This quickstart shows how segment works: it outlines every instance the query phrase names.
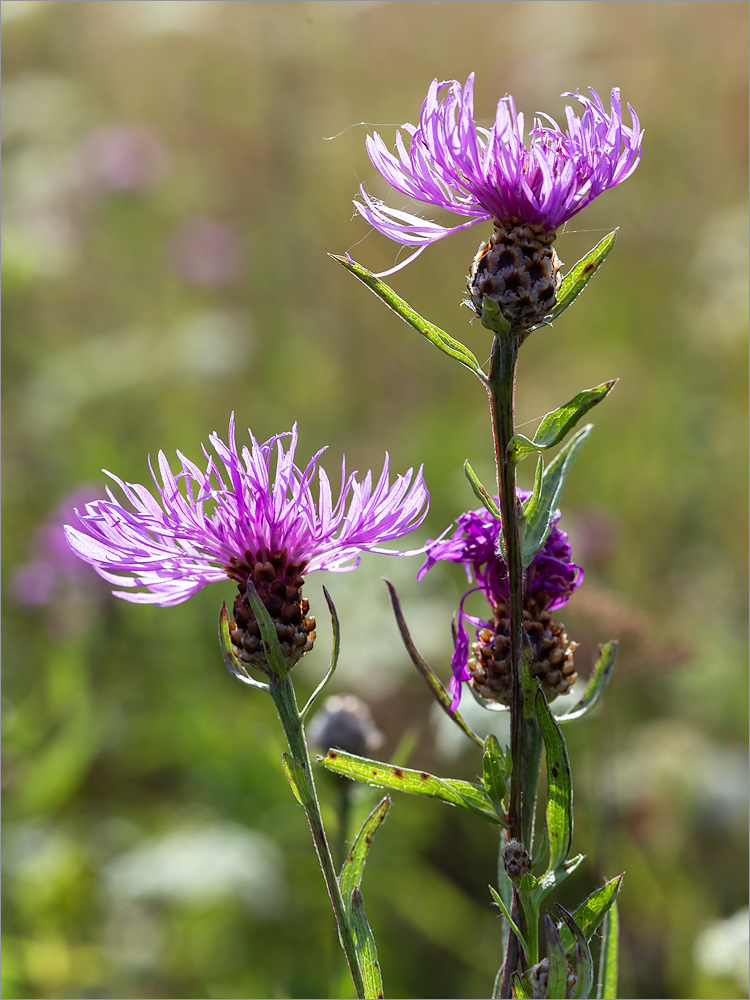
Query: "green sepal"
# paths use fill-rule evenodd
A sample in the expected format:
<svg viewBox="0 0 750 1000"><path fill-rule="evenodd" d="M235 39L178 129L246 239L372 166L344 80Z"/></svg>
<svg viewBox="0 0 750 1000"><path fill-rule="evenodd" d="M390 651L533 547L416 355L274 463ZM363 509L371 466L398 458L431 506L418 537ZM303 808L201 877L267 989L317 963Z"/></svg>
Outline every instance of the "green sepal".
<svg viewBox="0 0 750 1000"><path fill-rule="evenodd" d="M390 797L386 795L365 820L343 864L339 881L340 887L354 934L357 956L365 985L365 994L367 998L378 998L383 996L382 976L378 960L374 936L366 917L360 888L365 863L375 833L385 819L391 803Z"/></svg>
<svg viewBox="0 0 750 1000"><path fill-rule="evenodd" d="M228 624L228 615L226 604L222 603L219 619L219 638L224 662L232 675L247 685L266 692L270 691L268 684L256 680L249 674L244 665L237 655L231 641Z"/></svg>
<svg viewBox="0 0 750 1000"><path fill-rule="evenodd" d="M547 780L547 793L546 816L550 847L549 871L554 871L566 861L570 848L573 831L573 797L572 778L569 759L563 735L550 709L543 692L539 689L536 695L536 710L545 748Z"/></svg>
<svg viewBox="0 0 750 1000"><path fill-rule="evenodd" d="M266 662L275 675L280 678L286 677L287 671L275 626L252 581L248 579L246 590L248 600L259 627L266 657Z"/></svg>
<svg viewBox="0 0 750 1000"><path fill-rule="evenodd" d="M572 936L575 942L576 984L573 994L573 1000L582 1000L588 998L593 984L593 961L588 943L581 929L571 914L557 902L556 906L567 927L560 930L567 930Z"/></svg>
<svg viewBox="0 0 750 1000"><path fill-rule="evenodd" d="M309 790L307 777L304 763L287 752L282 752L282 759L283 768L292 790L299 804L304 807L306 801L309 801Z"/></svg>
<svg viewBox="0 0 750 1000"><path fill-rule="evenodd" d="M464 472L476 497L496 520L501 521L502 517L500 510L491 496L482 484L467 459L464 463Z"/></svg>
<svg viewBox="0 0 750 1000"><path fill-rule="evenodd" d="M497 302L488 296L483 296L482 307L481 322L484 327L497 335L505 335L511 330L511 324L503 315Z"/></svg>
<svg viewBox="0 0 750 1000"><path fill-rule="evenodd" d="M556 297L556 304L550 315L541 323L531 329L537 329L542 326L551 324L563 313L582 292L595 272L602 264L613 247L616 240L618 231L614 230L605 237L582 258L578 261L567 275L563 278L560 289Z"/></svg>
<svg viewBox="0 0 750 1000"><path fill-rule="evenodd" d="M464 345L421 316L403 299L392 289L363 266L345 256L328 254L358 278L379 298L404 321L444 353L463 364L485 383L486 377L473 353Z"/></svg>
<svg viewBox="0 0 750 1000"><path fill-rule="evenodd" d="M510 929L517 938L521 946L528 962L529 949L528 945L523 935L517 925L513 920L505 903L498 892L489 884L489 888L494 900L500 909L507 922Z"/></svg>
<svg viewBox="0 0 750 1000"><path fill-rule="evenodd" d="M518 462L529 454L553 447L560 443L586 413L606 397L619 380L613 379L591 389L583 390L564 405L546 414L542 419L532 441L523 435L515 434L508 445L508 454L511 460Z"/></svg>
<svg viewBox="0 0 750 1000"><path fill-rule="evenodd" d="M544 473L538 499L528 514L524 510L525 530L522 546L522 562L524 567L529 566L537 552L541 549L549 533L566 477L583 443L593 428L593 424L588 424L578 431L561 450L547 468Z"/></svg>
<svg viewBox="0 0 750 1000"><path fill-rule="evenodd" d="M517 971L513 973L512 982L512 994L513 1000L530 1000L532 994L526 991L522 978Z"/></svg>
<svg viewBox="0 0 750 1000"><path fill-rule="evenodd" d="M618 980L619 920L617 902L613 901L602 923L602 937L599 960L599 967L597 989L597 1000L617 1000Z"/></svg>
<svg viewBox="0 0 750 1000"><path fill-rule="evenodd" d="M365 1000L380 1000L384 997L381 971L378 959L374 936L365 913L361 890L356 885L351 894L349 906L351 927L354 934L357 957L362 975L365 989Z"/></svg>
<svg viewBox="0 0 750 1000"><path fill-rule="evenodd" d="M589 895L573 912L573 917L587 940L590 940L619 894L624 876L621 874L607 882ZM564 946L570 952L574 946L573 937L563 928L561 932Z"/></svg>
<svg viewBox="0 0 750 1000"><path fill-rule="evenodd" d="M507 781L510 774L511 766L510 755L505 753L500 746L496 736L490 734L485 738L483 761L483 784L498 815L505 821L506 814L503 803L507 790Z"/></svg>
<svg viewBox="0 0 750 1000"><path fill-rule="evenodd" d="M405 647L413 663L425 680L433 695L441 708L455 724L480 748L484 748L484 741L468 725L458 711L451 711L452 697L432 668L420 654L413 641L403 615L399 598L394 586L389 580L383 579L388 589L396 621Z"/></svg>
<svg viewBox="0 0 750 1000"><path fill-rule="evenodd" d="M379 787L393 789L434 798L473 813L499 825L505 825L497 814L491 801L483 786L462 780L440 778L427 772L403 768L350 754L337 749L317 758L320 764L335 773Z"/></svg>
<svg viewBox="0 0 750 1000"><path fill-rule="evenodd" d="M544 919L545 936L547 945L547 957L549 965L546 997L562 1000L567 997L567 987L568 965L566 954L561 942L557 926L549 914L545 914Z"/></svg>
<svg viewBox="0 0 750 1000"><path fill-rule="evenodd" d="M340 622L333 602L327 589L323 586L323 591L329 610L332 622L333 642L329 668L321 681L310 696L300 714L300 718L304 720L309 711L332 677L337 665L340 651Z"/></svg>
<svg viewBox="0 0 750 1000"><path fill-rule="evenodd" d="M558 724L565 723L583 717L596 705L607 687L613 672L618 645L615 640L604 644L600 644L598 657L584 691L580 699L571 709L556 717Z"/></svg>

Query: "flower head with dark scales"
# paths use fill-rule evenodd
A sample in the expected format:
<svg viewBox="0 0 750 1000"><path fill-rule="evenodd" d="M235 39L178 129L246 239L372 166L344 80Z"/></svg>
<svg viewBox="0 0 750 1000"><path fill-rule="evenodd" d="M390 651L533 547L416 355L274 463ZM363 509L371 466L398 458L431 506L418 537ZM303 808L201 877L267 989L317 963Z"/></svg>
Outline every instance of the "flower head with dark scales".
<svg viewBox="0 0 750 1000"><path fill-rule="evenodd" d="M404 124L408 147L400 130L396 131L396 153L391 153L378 132L367 137L367 151L374 166L396 192L469 219L448 227L386 204L360 187L362 201L354 200L358 212L377 230L397 243L417 248L406 260L377 276L382 277L405 266L435 241L482 222L492 221L494 230L489 240L483 241L470 267L467 301L481 318L485 296L496 302L506 320L517 330L528 330L546 321L553 311L562 280L561 263L553 247L557 229L605 191L627 180L639 164L643 134L635 111L628 105L632 124L624 124L619 88L611 91L609 113L598 94L590 88L590 97L577 92L563 95L574 98L583 108L581 116L566 106L567 128L564 132L552 118L543 114L535 119L526 143L524 116L517 111L512 96L501 98L490 130L474 122L473 96L474 74L462 85L458 80L432 82L421 110L419 125Z"/></svg>
<svg viewBox="0 0 750 1000"><path fill-rule="evenodd" d="M306 617L307 601L299 594L306 574L316 570L343 571L357 567L361 552L406 553L381 548L383 543L404 536L422 523L430 500L420 469L414 476L413 469L389 482L388 456L377 482L369 471L360 481L342 465L338 499L319 461L323 448L302 468L295 464L296 427L261 444L250 434L251 447L237 448L233 416L226 444L215 432L209 439L218 460L204 447L205 467L200 467L178 452L181 468L175 475L162 451L158 457L158 475L151 469L155 490L129 483L108 472L128 502L123 504L108 488L108 499L93 501L77 512L79 526L65 526L70 547L106 580L125 590L114 590L115 595L129 601L167 606L181 603L209 583L229 578L237 583L239 592L235 604L235 646L248 639L247 660L258 666L262 657L257 625L247 599L248 580L253 582L277 627L282 647L286 644L292 661L312 646L314 619Z"/></svg>
<svg viewBox="0 0 750 1000"><path fill-rule="evenodd" d="M507 565L499 551L500 523L484 507L460 515L455 530L427 547L427 558L417 575L420 580L437 562L444 560L464 565L471 586L460 601L452 666L451 688L454 710L460 699L462 683L467 682L486 699L508 703L510 689L509 635L508 608L509 597ZM535 650L530 672L540 680L549 699L567 691L575 680L572 657L576 644L569 643L562 627L552 621L551 612L564 606L583 579L583 569L571 561L571 550L566 533L556 526L561 514L557 510L549 535L526 571L524 589L524 627L527 638ZM465 599L477 592L483 593L492 608L492 618L484 619L470 615L464 609ZM470 642L467 624L477 627L476 641ZM526 491L518 490L518 497L523 502L531 495Z"/></svg>

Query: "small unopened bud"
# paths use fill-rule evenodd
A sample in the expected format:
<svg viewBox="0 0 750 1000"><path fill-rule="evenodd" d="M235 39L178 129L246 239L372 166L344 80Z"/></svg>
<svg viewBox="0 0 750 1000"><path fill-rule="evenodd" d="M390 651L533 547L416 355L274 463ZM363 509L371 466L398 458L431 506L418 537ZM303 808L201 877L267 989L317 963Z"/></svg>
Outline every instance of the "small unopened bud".
<svg viewBox="0 0 750 1000"><path fill-rule="evenodd" d="M335 695L328 698L309 726L308 735L310 742L325 753L333 747L358 756L367 756L379 748L383 741L383 736L375 724L368 706L358 697L351 695Z"/></svg>
<svg viewBox="0 0 750 1000"><path fill-rule="evenodd" d="M529 970L529 984L532 990L532 994L534 998L546 998L548 994L549 972L549 959L545 958ZM572 998L577 982L577 977L568 964L567 971L566 989L565 998Z"/></svg>
<svg viewBox="0 0 750 1000"><path fill-rule="evenodd" d="M512 840L507 843L504 853L504 868L509 877L514 881L521 878L531 870L531 859L528 851L524 848L523 844L516 840Z"/></svg>

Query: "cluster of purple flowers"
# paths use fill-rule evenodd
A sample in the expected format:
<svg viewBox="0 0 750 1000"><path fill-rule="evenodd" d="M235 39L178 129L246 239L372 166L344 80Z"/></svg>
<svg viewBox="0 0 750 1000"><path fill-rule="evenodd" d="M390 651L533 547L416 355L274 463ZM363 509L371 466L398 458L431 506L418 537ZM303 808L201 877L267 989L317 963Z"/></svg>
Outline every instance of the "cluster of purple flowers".
<svg viewBox="0 0 750 1000"><path fill-rule="evenodd" d="M469 657L470 638L466 627L467 623L479 629L494 628L494 622L470 615L463 609L469 595L479 592L483 593L495 614L509 599L507 566L499 551L500 523L483 507L463 514L457 520L455 529L450 535L428 544L426 560L417 575L420 580L439 560L464 565L471 588L461 598L457 620L456 643L452 659L451 691L455 709L460 698L461 684L470 680ZM583 581L583 569L571 561L571 550L567 534L556 526L561 514L557 510L547 539L527 569L524 588L524 600L533 599L538 607L550 612L564 606L572 594ZM524 502L530 494L526 491L518 490L519 499Z"/></svg>

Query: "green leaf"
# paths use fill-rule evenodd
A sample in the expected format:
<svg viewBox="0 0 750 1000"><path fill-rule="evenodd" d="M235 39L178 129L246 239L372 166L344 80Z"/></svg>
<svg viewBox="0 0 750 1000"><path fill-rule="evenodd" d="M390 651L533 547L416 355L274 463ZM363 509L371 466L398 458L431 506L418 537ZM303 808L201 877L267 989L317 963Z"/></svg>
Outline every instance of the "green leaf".
<svg viewBox="0 0 750 1000"><path fill-rule="evenodd" d="M606 689L613 672L618 645L616 641L599 645L599 654L591 675L581 698L572 708L563 714L556 717L559 724L565 723L584 716L595 706Z"/></svg>
<svg viewBox="0 0 750 1000"><path fill-rule="evenodd" d="M619 894L624 876L621 874L607 882L588 896L576 909L573 913L576 922L587 940L590 940ZM573 949L574 943L573 938L563 929L561 933L564 946L568 952Z"/></svg>
<svg viewBox="0 0 750 1000"><path fill-rule="evenodd" d="M617 230L610 233L582 258L578 261L567 275L563 278L560 290L556 298L556 305L549 317L538 326L548 325L555 321L572 303L582 292L593 275L603 262L614 245L617 237Z"/></svg>
<svg viewBox="0 0 750 1000"><path fill-rule="evenodd" d="M600 952L597 991L597 1000L617 1000L618 976L619 916L617 902L613 901L602 923L602 939Z"/></svg>
<svg viewBox="0 0 750 1000"><path fill-rule="evenodd" d="M549 914L545 914L544 920L545 934L547 945L547 956L549 964L549 970L546 997L558 1000L564 1000L567 996L567 987L568 965L566 955L561 943L558 929Z"/></svg>
<svg viewBox="0 0 750 1000"><path fill-rule="evenodd" d="M383 996L382 978L376 950L375 939L366 917L360 886L364 867L371 844L376 831L385 819L391 803L390 797L386 796L368 816L358 834L343 864L339 882L341 891L354 935L357 955L365 986L365 997L370 998L378 998Z"/></svg>
<svg viewBox="0 0 750 1000"><path fill-rule="evenodd" d="M222 603L219 619L219 634L220 644L224 661L231 674L247 685L266 692L270 690L268 684L260 682L251 677L244 665L235 652L235 648L231 641L228 624L228 616L226 604Z"/></svg>
<svg viewBox="0 0 750 1000"><path fill-rule="evenodd" d="M251 580L248 579L246 591L249 602L259 627L268 665L278 678L286 677L287 672L276 629L265 606L259 596L257 590Z"/></svg>
<svg viewBox="0 0 750 1000"><path fill-rule="evenodd" d="M483 784L498 815L504 820L506 815L503 803L506 793L510 759L502 750L495 735L491 734L485 739L483 762Z"/></svg>
<svg viewBox="0 0 750 1000"><path fill-rule="evenodd" d="M331 678L337 666L340 649L340 622L334 605L327 588L323 586L323 592L328 606L332 621L333 641L330 666L324 677L315 689L300 713L300 718L304 720L312 706Z"/></svg>
<svg viewBox="0 0 750 1000"><path fill-rule="evenodd" d="M381 971L378 959L374 936L365 913L362 895L359 887L355 886L351 893L350 904L350 920L355 939L356 951L364 983L366 1000L379 1000L384 997Z"/></svg>
<svg viewBox="0 0 750 1000"><path fill-rule="evenodd" d="M405 647L413 663L425 680L439 705L452 721L480 748L484 748L484 741L468 725L458 711L451 710L452 698L432 668L421 655L414 644L404 618L398 596L394 586L389 580L383 579L389 591L394 613Z"/></svg>
<svg viewBox="0 0 750 1000"><path fill-rule="evenodd" d="M511 330L511 324L503 315L497 302L489 297L484 295L482 303L482 308L481 321L483 326L497 335L505 335Z"/></svg>
<svg viewBox="0 0 750 1000"><path fill-rule="evenodd" d="M540 512L539 507L542 500L542 492L544 477L544 461L541 455L539 455L535 472L535 478L531 494L523 504L522 538L526 538L526 533L529 525L533 525L540 516L543 516L543 512Z"/></svg>
<svg viewBox="0 0 750 1000"><path fill-rule="evenodd" d="M542 691L538 689L536 697L536 711L545 747L547 779L547 801L546 814L550 848L549 870L554 871L564 863L569 853L573 830L573 798L572 779L569 760L563 735L552 714Z"/></svg>
<svg viewBox="0 0 750 1000"><path fill-rule="evenodd" d="M525 516L526 529L522 545L522 560L524 568L528 566L544 543L551 528L552 522L567 475L583 443L593 428L593 424L588 424L576 433L550 464L544 473L539 499L530 515Z"/></svg>
<svg viewBox="0 0 750 1000"><path fill-rule="evenodd" d="M513 920L507 907L503 900L497 891L490 885L489 889L496 903L500 909L507 922L510 929L517 938L521 946L528 962L529 950L528 945L523 935L517 925Z"/></svg>
<svg viewBox="0 0 750 1000"><path fill-rule="evenodd" d="M390 287L361 265L345 256L328 254L358 278L377 296L404 321L444 353L463 364L485 383L486 377L473 353L464 345L421 316Z"/></svg>
<svg viewBox="0 0 750 1000"><path fill-rule="evenodd" d="M464 471L473 491L477 498L493 516L500 522L502 518L501 513L494 500L482 484L467 459L464 463Z"/></svg>
<svg viewBox="0 0 750 1000"><path fill-rule="evenodd" d="M493 822L502 825L484 788L477 784L455 779L444 779L425 772L403 768L356 756L337 749L331 750L323 757L318 757L318 761L329 770L347 777L377 786L435 798L454 806L467 810Z"/></svg>
<svg viewBox="0 0 750 1000"><path fill-rule="evenodd" d="M340 877L340 886L343 898L348 901L354 888L361 883L364 866L375 833L385 819L391 804L390 796L385 796L365 820L343 864Z"/></svg>
<svg viewBox="0 0 750 1000"><path fill-rule="evenodd" d="M583 390L564 405L544 416L534 436L533 442L536 447L545 449L557 445L578 422L582 416L605 398L616 384L619 379L613 379L591 389Z"/></svg>
<svg viewBox="0 0 750 1000"><path fill-rule="evenodd" d="M304 808L305 802L309 800L309 792L304 763L286 752L282 752L282 759L283 768L296 799Z"/></svg>
<svg viewBox="0 0 750 1000"><path fill-rule="evenodd" d="M530 1000L531 995L524 987L523 982L518 972L514 972L512 979L512 997L516 1000Z"/></svg>
<svg viewBox="0 0 750 1000"><path fill-rule="evenodd" d="M593 961L588 943L581 929L571 914L558 903L556 906L568 928L564 928L575 940L576 964L576 984L573 994L574 1000L581 998L588 998L593 984Z"/></svg>

